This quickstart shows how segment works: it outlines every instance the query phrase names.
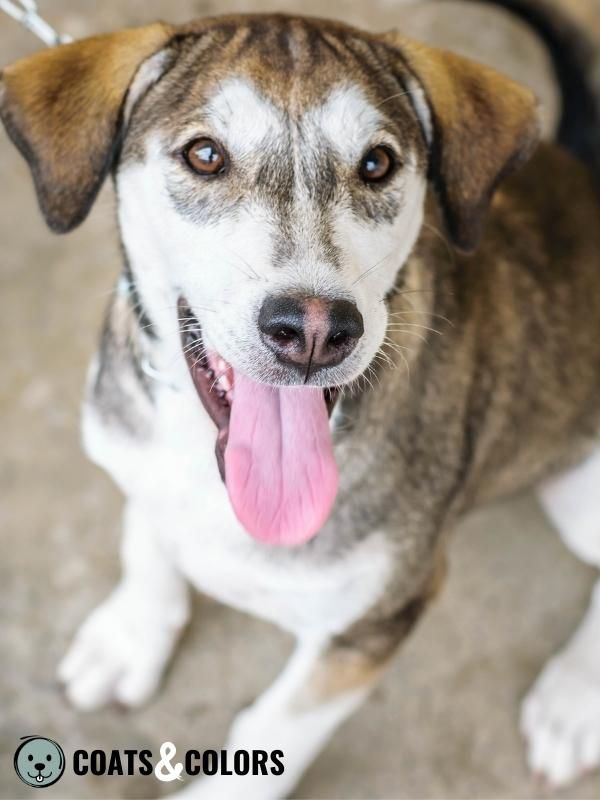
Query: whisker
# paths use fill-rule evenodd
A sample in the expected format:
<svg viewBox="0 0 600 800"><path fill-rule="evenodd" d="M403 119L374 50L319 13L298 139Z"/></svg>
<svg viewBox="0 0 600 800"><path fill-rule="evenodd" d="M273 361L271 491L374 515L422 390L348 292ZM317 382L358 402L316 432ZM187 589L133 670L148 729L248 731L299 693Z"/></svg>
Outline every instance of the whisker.
<svg viewBox="0 0 600 800"><path fill-rule="evenodd" d="M435 334L442 336L444 335L443 332L426 325L421 324L417 323L403 322L392 322L388 324L388 328L398 330L402 330L408 327L414 327L429 331Z"/></svg>
<svg viewBox="0 0 600 800"><path fill-rule="evenodd" d="M200 353L193 363L192 366L193 369L197 367L202 361L204 359L205 355L204 353Z"/></svg>
<svg viewBox="0 0 600 800"><path fill-rule="evenodd" d="M228 370L229 369L224 369L220 374L216 375L214 380L211 385L210 390L211 391L212 391L221 378L227 374Z"/></svg>
<svg viewBox="0 0 600 800"><path fill-rule="evenodd" d="M203 357L207 354L203 347L197 347L190 345L185 348L182 348L182 352L185 356L190 355L196 355L196 353L199 357Z"/></svg>
<svg viewBox="0 0 600 800"><path fill-rule="evenodd" d="M241 256L235 251L229 247L227 247L228 251L232 253L236 257L250 270L256 280L263 280L258 272L246 259Z"/></svg>
<svg viewBox="0 0 600 800"><path fill-rule="evenodd" d="M422 226L429 230L437 236L444 244L446 248L447 252L450 257L450 262L455 266L456 260L456 254L454 249L445 235L438 228L433 225L429 223L424 221Z"/></svg>
<svg viewBox="0 0 600 800"><path fill-rule="evenodd" d="M391 251L387 255L382 258L372 266L365 270L351 285L353 287L363 280L376 269L383 264L384 260L385 261L393 255L395 251Z"/></svg>
<svg viewBox="0 0 600 800"><path fill-rule="evenodd" d="M411 336L414 338L416 338L425 343L428 340L423 335L418 333L414 331L401 330L395 329L389 329L395 333L402 333L407 336Z"/></svg>
<svg viewBox="0 0 600 800"><path fill-rule="evenodd" d="M182 348L182 351L184 354L191 353L195 351L201 352L202 355L206 355L206 349L204 345L201 341L195 341Z"/></svg>
<svg viewBox="0 0 600 800"><path fill-rule="evenodd" d="M372 376L376 380L378 385L381 385L381 379L377 372L374 368L371 363L367 368L365 372Z"/></svg>
<svg viewBox="0 0 600 800"><path fill-rule="evenodd" d="M411 380L410 366L408 361L402 350L408 348L397 349L397 347L386 337L382 345L382 349L387 346L396 351L402 360L405 367L409 384Z"/></svg>
<svg viewBox="0 0 600 800"><path fill-rule="evenodd" d="M398 367L388 354L383 351L384 350L379 349L375 355L374 360L378 360L382 359L387 365L393 368Z"/></svg>
<svg viewBox="0 0 600 800"><path fill-rule="evenodd" d="M398 352L403 351L407 351L411 352L409 347L401 345L391 339L387 336L385 336L383 341Z"/></svg>
<svg viewBox="0 0 600 800"><path fill-rule="evenodd" d="M389 292L395 296L401 296L411 294L422 294L427 293L434 294L438 293L450 297L454 296L454 291L441 291L437 288L435 289L393 289ZM384 303L388 301L388 298L384 297L378 302Z"/></svg>
<svg viewBox="0 0 600 800"><path fill-rule="evenodd" d="M400 92L393 94L381 101L373 107L378 108L382 105L394 99L404 96L410 95L409 91L404 90Z"/></svg>
<svg viewBox="0 0 600 800"><path fill-rule="evenodd" d="M430 312L422 310L411 309L411 310L402 311L398 312L389 312L387 316L394 317L409 316L415 314L427 315L441 320L445 322L451 326L451 327L455 327L454 323L444 315L434 312Z"/></svg>

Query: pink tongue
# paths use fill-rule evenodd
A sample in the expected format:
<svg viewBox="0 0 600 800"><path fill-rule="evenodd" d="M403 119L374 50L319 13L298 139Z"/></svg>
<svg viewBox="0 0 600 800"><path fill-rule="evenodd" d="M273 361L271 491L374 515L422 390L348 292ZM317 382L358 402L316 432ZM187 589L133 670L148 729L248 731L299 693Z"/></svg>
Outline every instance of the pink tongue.
<svg viewBox="0 0 600 800"><path fill-rule="evenodd" d="M322 389L299 387L276 388L255 382L236 371L227 447L225 451L225 481L233 508L240 522L253 537L266 543L288 546L299 545L314 536L327 519L335 499L339 475L334 458L327 411Z"/></svg>

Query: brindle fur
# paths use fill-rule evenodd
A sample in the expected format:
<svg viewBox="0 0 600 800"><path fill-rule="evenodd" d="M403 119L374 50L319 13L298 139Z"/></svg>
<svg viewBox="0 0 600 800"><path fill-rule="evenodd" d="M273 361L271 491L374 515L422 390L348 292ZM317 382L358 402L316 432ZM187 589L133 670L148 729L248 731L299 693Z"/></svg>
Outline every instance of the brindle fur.
<svg viewBox="0 0 600 800"><path fill-rule="evenodd" d="M167 46L166 73L138 104L122 146L121 163L145 157L137 141L152 125L171 125L174 133L188 120L197 120L202 98L230 74L234 63L289 114L320 98L341 70L352 77L385 112L396 135L429 168L433 190L421 236L388 299L390 310L417 327L390 328L389 336L405 355L406 363L393 347L386 350L395 368L377 362L373 386L362 380L340 400L342 424L335 433L337 460L341 470L339 495L333 514L318 536L300 549L303 559L334 560L372 530L382 530L395 546L394 572L377 606L330 644L307 693L319 699L372 679L416 621L440 580L445 537L458 518L479 504L531 484L597 446L600 435L600 205L587 170L553 145L540 145L527 165L500 185L483 225L484 211L497 182L528 155L535 137L531 98L524 89L503 102L506 80L487 71L476 72L448 54L437 54L395 36L383 38L361 33L336 23L272 16L207 20L179 29L153 28L136 63L160 47ZM92 403L119 416L125 429L135 417L147 418L146 378L136 369L140 392L126 400L119 387L132 341L151 354L151 336L122 298L117 298L108 317L100 375L92 389ZM175 182L169 188L178 205L199 220L235 212L236 203L250 185L257 186L284 223L293 179L283 157L220 187L204 206L191 207L186 187ZM20 96L27 88L19 66L5 73L3 116L11 134L39 173L40 168L31 152L39 133L38 107L20 112ZM421 79L433 108L436 145L430 152L404 87L412 73ZM53 227L68 229L84 215L101 178L98 167L88 179L84 208L60 207L61 197L40 199ZM372 225L392 214L401 197L379 203L375 192L367 203L357 195L350 199ZM335 158L324 150L318 171L323 184L313 188L324 196L336 191ZM118 78L121 91L110 95L112 126L116 125L133 68L127 58ZM107 141L93 140L98 164L105 164L113 130L98 133ZM478 155L465 176L465 151L475 143ZM271 558L292 561L300 552L276 550ZM321 237L327 247L329 224L324 210ZM456 250L473 248L483 227L481 242L472 256ZM178 121L163 123L176 104ZM65 169L80 169L74 154ZM51 57L44 56L35 70L45 68ZM439 231L445 225L452 242Z"/></svg>

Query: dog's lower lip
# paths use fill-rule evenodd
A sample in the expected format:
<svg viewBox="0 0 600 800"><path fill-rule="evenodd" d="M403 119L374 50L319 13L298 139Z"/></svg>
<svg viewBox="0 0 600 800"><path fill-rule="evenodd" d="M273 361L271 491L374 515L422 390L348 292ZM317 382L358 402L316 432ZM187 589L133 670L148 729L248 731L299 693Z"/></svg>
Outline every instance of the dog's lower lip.
<svg viewBox="0 0 600 800"><path fill-rule="evenodd" d="M228 436L230 415L235 389L233 371L228 363L216 354L208 354L204 348L201 325L184 298L180 297L178 301L178 314L180 322L180 335L183 350L189 370L197 392L203 405L218 429L217 439L215 451L221 477L224 478L224 455ZM331 415L339 393L338 388L324 388L324 397L329 415ZM213 366L223 364L217 375ZM231 374L231 378L227 377L223 386L224 376L228 370ZM228 387L229 379L232 385Z"/></svg>

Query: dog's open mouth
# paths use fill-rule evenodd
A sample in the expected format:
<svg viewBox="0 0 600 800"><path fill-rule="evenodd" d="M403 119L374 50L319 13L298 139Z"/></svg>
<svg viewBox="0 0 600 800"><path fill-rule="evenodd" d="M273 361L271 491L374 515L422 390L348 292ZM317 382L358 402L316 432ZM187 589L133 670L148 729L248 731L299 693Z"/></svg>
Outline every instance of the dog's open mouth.
<svg viewBox="0 0 600 800"><path fill-rule="evenodd" d="M316 534L329 515L337 492L338 473L334 458L328 419L337 398L337 390L302 386L278 387L256 382L234 369L219 355L204 348L200 323L184 300L180 299L178 305L182 346L194 385L206 410L217 427L216 458L235 513L246 530L257 539L272 544L295 545L303 543Z"/></svg>

